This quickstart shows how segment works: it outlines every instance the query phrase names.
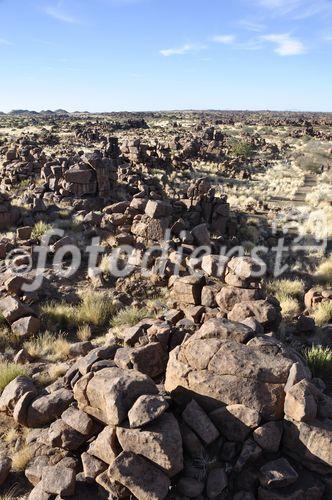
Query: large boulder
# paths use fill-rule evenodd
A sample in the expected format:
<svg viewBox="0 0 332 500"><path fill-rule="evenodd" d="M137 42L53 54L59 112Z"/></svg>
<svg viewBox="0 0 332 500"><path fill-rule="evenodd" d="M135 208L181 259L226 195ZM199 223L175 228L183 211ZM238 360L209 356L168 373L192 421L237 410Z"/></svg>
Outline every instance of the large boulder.
<svg viewBox="0 0 332 500"><path fill-rule="evenodd" d="M331 474L332 466L332 421L327 419L323 421L315 420L309 424L303 421L299 422L289 419L284 421L284 431L282 443L284 451L290 456L308 468L320 474Z"/></svg>
<svg viewBox="0 0 332 500"><path fill-rule="evenodd" d="M109 367L101 370L95 373L90 373L81 378L76 384L74 388L74 395L80 409L91 415L100 421L108 425L119 425L127 416L128 412L134 403L143 394L158 394L157 387L151 378L135 370L123 369L116 367Z"/></svg>
<svg viewBox="0 0 332 500"><path fill-rule="evenodd" d="M19 376L14 379L6 386L1 395L0 400L0 411L6 412L10 415L12 415L16 405L22 397L26 394L30 394L32 398L37 396L38 392L33 382L30 378L23 376Z"/></svg>
<svg viewBox="0 0 332 500"><path fill-rule="evenodd" d="M182 470L183 466L182 445L182 440L178 422L172 413L164 413L158 420L147 425L142 429L134 429L118 427L116 431L117 437L121 446L124 451L130 451L142 455L161 467L161 468L168 476L172 477Z"/></svg>
<svg viewBox="0 0 332 500"><path fill-rule="evenodd" d="M251 300L253 301L242 302L236 303L232 309L228 314L228 319L232 321L242 321L248 318L254 318L263 326L266 331L277 328L281 320L280 308L277 305L273 304L267 300Z"/></svg>
<svg viewBox="0 0 332 500"><path fill-rule="evenodd" d="M284 388L287 381L290 369L294 361L295 354L280 343L267 338L253 339L246 345L230 340L225 340L219 337L217 329L216 338L196 338L195 335L171 352L166 372L165 388L182 404L189 402L194 396L206 411L213 410L224 405L242 404L259 412L264 419L271 420L282 418L285 395Z"/></svg>
<svg viewBox="0 0 332 500"><path fill-rule="evenodd" d="M27 423L28 427L40 427L50 423L61 416L61 415L70 405L73 401L73 392L67 389L59 389L51 393L40 397L34 400L30 407L28 408L27 417Z"/></svg>
<svg viewBox="0 0 332 500"><path fill-rule="evenodd" d="M245 343L249 341L254 335L253 330L249 327L241 323L233 322L223 318L213 318L203 323L199 330L190 338L193 339L207 339L211 338L226 339L234 340L241 343Z"/></svg>

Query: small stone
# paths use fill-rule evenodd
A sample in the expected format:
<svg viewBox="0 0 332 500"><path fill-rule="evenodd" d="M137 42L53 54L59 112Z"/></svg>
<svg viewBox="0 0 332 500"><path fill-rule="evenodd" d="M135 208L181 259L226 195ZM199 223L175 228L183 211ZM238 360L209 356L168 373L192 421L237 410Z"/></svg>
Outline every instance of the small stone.
<svg viewBox="0 0 332 500"><path fill-rule="evenodd" d="M160 469L144 458L131 452L122 452L116 459L109 469L108 473L111 480L119 482L129 489L134 496L141 500L163 500L169 494L170 480Z"/></svg>
<svg viewBox="0 0 332 500"><path fill-rule="evenodd" d="M128 417L131 428L141 427L155 420L159 417L167 410L169 406L166 400L162 396L154 395L141 395L136 401L128 413Z"/></svg>
<svg viewBox="0 0 332 500"><path fill-rule="evenodd" d="M84 452L81 456L82 463L83 467L84 477L89 481L94 481L97 476L104 472L107 468L107 464L97 458L86 452Z"/></svg>
<svg viewBox="0 0 332 500"><path fill-rule="evenodd" d="M48 466L44 467L42 474L42 485L43 491L54 495L58 495L66 497L73 495L75 492L75 472L73 469L64 467L60 465L56 465L54 466Z"/></svg>
<svg viewBox="0 0 332 500"><path fill-rule="evenodd" d="M290 418L298 422L311 422L316 418L317 412L317 403L314 394L318 392L314 385L309 382L305 379L304 379L291 387L286 394L284 409L286 415Z"/></svg>
<svg viewBox="0 0 332 500"><path fill-rule="evenodd" d="M227 476L225 470L221 468L215 468L209 472L206 489L207 491L207 495L208 499L213 499L219 496L227 486L228 482Z"/></svg>
<svg viewBox="0 0 332 500"><path fill-rule="evenodd" d="M262 486L274 488L282 488L292 484L299 478L297 473L285 458L281 458L274 461L269 462L260 468L260 482Z"/></svg>
<svg viewBox="0 0 332 500"><path fill-rule="evenodd" d="M118 454L118 448L116 434L116 427L106 426L103 430L97 437L90 445L88 451L90 454L98 458L109 465L113 463L115 459Z"/></svg>
<svg viewBox="0 0 332 500"><path fill-rule="evenodd" d="M255 429L253 433L253 437L257 444L264 450L268 452L276 452L279 450L283 429L282 422L267 422L267 423Z"/></svg>
<svg viewBox="0 0 332 500"><path fill-rule="evenodd" d="M202 493L204 489L204 482L202 482L196 479L187 477L181 477L178 482L177 485L177 490L178 492L186 497L194 498L197 497L202 494Z"/></svg>
<svg viewBox="0 0 332 500"><path fill-rule="evenodd" d="M64 411L61 417L63 421L74 429L78 432L85 436L89 436L94 426L93 420L84 412L74 407L70 407Z"/></svg>
<svg viewBox="0 0 332 500"><path fill-rule="evenodd" d="M210 417L223 436L232 441L238 441L243 442L252 430L260 424L260 417L259 412L240 404L230 405L226 407L221 407L210 413Z"/></svg>
<svg viewBox="0 0 332 500"><path fill-rule="evenodd" d="M34 335L38 333L40 326L40 321L38 318L31 316L21 318L12 323L11 327L14 334L20 337L29 337Z"/></svg>
<svg viewBox="0 0 332 500"><path fill-rule="evenodd" d="M195 400L192 400L186 407L182 414L183 419L197 434L206 444L210 444L219 437L219 433L217 429L213 423L208 416Z"/></svg>

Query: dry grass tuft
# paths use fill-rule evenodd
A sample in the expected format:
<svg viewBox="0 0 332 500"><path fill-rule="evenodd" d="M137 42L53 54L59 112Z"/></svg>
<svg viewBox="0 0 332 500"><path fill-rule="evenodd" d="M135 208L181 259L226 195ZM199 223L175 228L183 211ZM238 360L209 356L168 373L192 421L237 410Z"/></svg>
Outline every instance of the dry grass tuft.
<svg viewBox="0 0 332 500"><path fill-rule="evenodd" d="M31 236L32 238L37 240L41 240L41 239L45 233L51 229L51 226L43 221L39 221L34 225Z"/></svg>
<svg viewBox="0 0 332 500"><path fill-rule="evenodd" d="M77 333L77 337L80 341L85 342L83 341L88 341L92 338L92 334L91 329L89 325L81 325L78 330Z"/></svg>
<svg viewBox="0 0 332 500"><path fill-rule="evenodd" d="M16 441L19 437L20 434L19 433L18 429L14 427L11 428L10 428L2 435L2 439L3 439L5 443L10 444L16 442Z"/></svg>
<svg viewBox="0 0 332 500"><path fill-rule="evenodd" d="M275 295L281 294L284 298L284 296L288 296L294 298L299 298L303 296L305 292L305 288L304 281L300 280L281 279L279 280L269 281L266 286L268 294Z"/></svg>
<svg viewBox="0 0 332 500"><path fill-rule="evenodd" d="M25 445L19 450L14 453L12 457L12 468L15 472L24 471L25 469L32 457L32 451L30 446L29 445Z"/></svg>
<svg viewBox="0 0 332 500"><path fill-rule="evenodd" d="M104 292L100 292L90 291L80 292L81 302L76 306L68 304L64 302L51 302L42 306L41 311L42 318L46 328L51 331L57 330L64 330L82 327L88 325L92 325L96 327L102 327L106 325L116 310L112 295Z"/></svg>
<svg viewBox="0 0 332 500"><path fill-rule="evenodd" d="M319 378L323 379L326 384L331 388L332 386L332 351L330 348L326 348L318 346L313 346L305 352L305 357L313 376Z"/></svg>
<svg viewBox="0 0 332 500"><path fill-rule="evenodd" d="M326 284L331 284L332 286L332 257L330 257L327 259L318 266L315 272L315 276L319 283Z"/></svg>
<svg viewBox="0 0 332 500"><path fill-rule="evenodd" d="M53 301L48 303L41 306L40 311L42 320L47 331L48 330L56 330L56 331L69 329L75 326L75 307L65 302L55 302Z"/></svg>
<svg viewBox="0 0 332 500"><path fill-rule="evenodd" d="M22 492L20 487L17 485L13 485L7 492L0 495L0 500L15 500L23 498L21 495Z"/></svg>
<svg viewBox="0 0 332 500"><path fill-rule="evenodd" d="M125 326L133 326L143 319L149 317L149 310L145 308L139 309L135 307L131 306L125 308L121 310L113 317L111 321L111 325L113 328Z"/></svg>
<svg viewBox="0 0 332 500"><path fill-rule="evenodd" d="M60 334L58 336L49 332L46 332L36 337L29 340L24 343L24 347L32 358L38 359L42 358L51 361L57 361L67 359L69 354L70 344L66 339L64 335Z"/></svg>
<svg viewBox="0 0 332 500"><path fill-rule="evenodd" d="M81 302L75 311L77 325L93 325L99 327L105 326L109 321L111 317L116 311L116 306L113 301L113 297L109 294L101 292L91 291L81 292Z"/></svg>
<svg viewBox="0 0 332 500"><path fill-rule="evenodd" d="M0 391L4 391L2 390L13 380L18 376L27 375L27 370L24 366L13 363L1 362L0 365Z"/></svg>
<svg viewBox="0 0 332 500"><path fill-rule="evenodd" d="M278 293L276 295L277 300L279 301L282 312L283 315L287 317L294 317L299 315L301 310L300 305L297 299L286 294Z"/></svg>
<svg viewBox="0 0 332 500"><path fill-rule="evenodd" d="M315 320L316 324L319 326L321 326L328 323L332 321L332 301L325 301L327 302L322 302L318 304L317 308L314 311L312 315Z"/></svg>

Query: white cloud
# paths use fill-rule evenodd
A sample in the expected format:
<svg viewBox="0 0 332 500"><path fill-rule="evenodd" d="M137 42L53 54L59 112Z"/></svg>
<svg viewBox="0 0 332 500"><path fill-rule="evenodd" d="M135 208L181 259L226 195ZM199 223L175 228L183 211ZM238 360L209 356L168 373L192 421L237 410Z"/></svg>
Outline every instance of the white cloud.
<svg viewBox="0 0 332 500"><path fill-rule="evenodd" d="M213 36L213 41L217 43L229 45L229 44L233 44L235 42L235 38L237 38L233 35L219 35L214 37Z"/></svg>
<svg viewBox="0 0 332 500"><path fill-rule="evenodd" d="M291 16L294 19L303 19L317 15L321 15L328 12L332 13L332 2L329 0L256 0L259 6L261 6L271 11L274 15L278 15L282 16L287 15Z"/></svg>
<svg viewBox="0 0 332 500"><path fill-rule="evenodd" d="M260 37L262 40L273 43L277 46L273 51L282 56L289 56L302 54L306 52L305 46L301 41L291 37L289 34L271 34L269 35L265 35Z"/></svg>
<svg viewBox="0 0 332 500"><path fill-rule="evenodd" d="M2 38L0 38L0 45L4 45L8 46L12 45L12 43L6 39Z"/></svg>
<svg viewBox="0 0 332 500"><path fill-rule="evenodd" d="M260 32L264 30L265 28L266 27L262 24L258 22L251 21L244 19L242 20L240 20L238 24L242 26L245 29L249 31L256 32Z"/></svg>
<svg viewBox="0 0 332 500"><path fill-rule="evenodd" d="M176 55L183 55L206 48L206 46L201 44L186 44L184 45L176 48L172 48L160 50L160 54L165 57L168 57Z"/></svg>
<svg viewBox="0 0 332 500"><path fill-rule="evenodd" d="M43 9L44 13L53 18L59 21L71 24L78 24L80 23L79 19L65 12L61 7L61 3L60 3L56 6L45 6Z"/></svg>

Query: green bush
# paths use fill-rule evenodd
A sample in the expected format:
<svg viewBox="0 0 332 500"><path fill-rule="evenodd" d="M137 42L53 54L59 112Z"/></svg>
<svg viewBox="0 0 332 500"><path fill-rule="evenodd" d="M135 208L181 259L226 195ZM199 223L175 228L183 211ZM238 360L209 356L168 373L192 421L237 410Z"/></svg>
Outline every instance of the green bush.
<svg viewBox="0 0 332 500"><path fill-rule="evenodd" d="M231 153L235 156L241 156L250 157L253 153L253 148L251 144L245 141L236 141L238 142L234 142L231 146Z"/></svg>

